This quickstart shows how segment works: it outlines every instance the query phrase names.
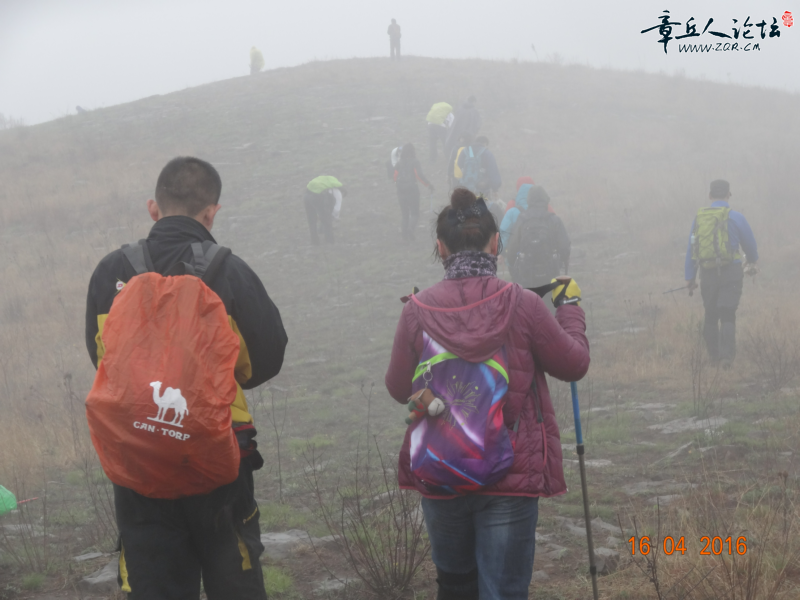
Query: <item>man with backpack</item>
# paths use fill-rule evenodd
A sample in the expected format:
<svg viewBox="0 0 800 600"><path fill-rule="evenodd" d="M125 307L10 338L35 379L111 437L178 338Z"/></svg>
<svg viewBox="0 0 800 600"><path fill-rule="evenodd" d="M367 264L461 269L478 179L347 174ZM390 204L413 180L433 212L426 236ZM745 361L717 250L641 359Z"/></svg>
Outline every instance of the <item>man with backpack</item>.
<svg viewBox="0 0 800 600"><path fill-rule="evenodd" d="M571 242L561 219L555 214L549 211L549 196L542 186L530 186L527 197L527 209L521 211L513 226L507 248L503 251L507 258L513 281L527 288L540 286L548 283L560 274L562 264L566 275L568 267L571 246ZM517 208L523 207L518 200Z"/></svg>
<svg viewBox="0 0 800 600"><path fill-rule="evenodd" d="M86 346L98 372L86 403L91 436L105 472L113 483L119 539L119 584L130 600L168 600L199 597L201 578L208 600L266 600L259 556L263 552L252 474L264 464L255 442L256 433L243 390L255 388L279 373L287 340L279 312L258 277L242 259L216 244L210 232L220 206L221 180L213 165L193 157L178 157L167 163L158 178L154 200L147 200L148 213L155 222L146 240L124 246L101 259L89 282L86 317Z"/></svg>
<svg viewBox="0 0 800 600"><path fill-rule="evenodd" d="M736 352L735 335L735 315L742 292L744 273L755 275L758 270L756 264L758 257L757 244L749 224L741 213L731 210L728 202L731 195L729 181L719 179L711 182L709 198L712 202L710 207L700 208L693 222L685 262L685 277L690 294L697 288L696 278L699 271L701 281L699 285L705 312L703 334L709 357L724 368L730 368ZM744 252L744 258L739 250L740 245ZM742 263L745 256L747 261L744 267Z"/></svg>
<svg viewBox="0 0 800 600"><path fill-rule="evenodd" d="M493 153L488 149L489 141L485 136L479 136L472 145L465 147L458 156L457 165L461 171L460 185L477 194L488 196L498 191L502 184L500 173Z"/></svg>

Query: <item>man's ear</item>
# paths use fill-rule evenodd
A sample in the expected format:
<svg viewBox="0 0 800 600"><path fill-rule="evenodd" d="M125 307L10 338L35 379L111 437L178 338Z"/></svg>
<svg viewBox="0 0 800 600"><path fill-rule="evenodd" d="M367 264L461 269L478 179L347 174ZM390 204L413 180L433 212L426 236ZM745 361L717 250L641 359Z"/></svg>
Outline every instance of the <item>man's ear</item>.
<svg viewBox="0 0 800 600"><path fill-rule="evenodd" d="M212 204L203 209L200 214L197 215L196 220L200 221L209 231L212 229L215 217L217 213L221 208L221 204Z"/></svg>
<svg viewBox="0 0 800 600"><path fill-rule="evenodd" d="M147 208L150 215L153 221L157 221L164 216L163 215L160 210L155 200L151 199L147 199Z"/></svg>

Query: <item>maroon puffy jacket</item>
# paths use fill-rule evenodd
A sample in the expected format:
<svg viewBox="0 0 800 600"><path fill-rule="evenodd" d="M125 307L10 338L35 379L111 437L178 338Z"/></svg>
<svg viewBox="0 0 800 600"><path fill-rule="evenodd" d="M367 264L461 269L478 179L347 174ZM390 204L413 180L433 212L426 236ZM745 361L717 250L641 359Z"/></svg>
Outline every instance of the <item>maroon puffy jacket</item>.
<svg viewBox="0 0 800 600"><path fill-rule="evenodd" d="M423 329L437 342L458 356L470 362L480 362L488 359L505 343L509 364L509 388L504 409L505 425L511 429L519 417L514 462L508 474L497 483L482 490L483 494L551 497L565 492L560 437L544 373L565 381L577 381L586 374L590 363L584 311L576 305L561 306L554 319L542 299L534 293L491 276L445 280L419 293L416 301L405 303L396 332L390 364L385 379L388 391L395 400L404 404L412 392L412 378L423 348L422 334ZM423 490L410 472L409 437L407 433L399 456L399 483L402 488ZM538 423L532 388L532 378L535 374L543 419Z"/></svg>

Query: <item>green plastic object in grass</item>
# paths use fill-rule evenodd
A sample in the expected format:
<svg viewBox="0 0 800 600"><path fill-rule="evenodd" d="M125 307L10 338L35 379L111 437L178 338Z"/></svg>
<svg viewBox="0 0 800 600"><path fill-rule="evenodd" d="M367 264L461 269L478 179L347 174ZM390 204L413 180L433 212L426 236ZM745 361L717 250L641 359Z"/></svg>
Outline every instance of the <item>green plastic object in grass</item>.
<svg viewBox="0 0 800 600"><path fill-rule="evenodd" d="M17 507L17 502L14 494L1 485L0 486L0 516L1 516L16 509Z"/></svg>

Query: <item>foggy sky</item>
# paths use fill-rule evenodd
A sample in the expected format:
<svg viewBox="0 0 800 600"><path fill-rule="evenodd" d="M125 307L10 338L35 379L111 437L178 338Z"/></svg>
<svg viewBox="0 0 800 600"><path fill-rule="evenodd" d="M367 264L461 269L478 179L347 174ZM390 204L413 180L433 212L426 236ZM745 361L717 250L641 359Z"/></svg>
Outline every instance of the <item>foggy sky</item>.
<svg viewBox="0 0 800 600"><path fill-rule="evenodd" d="M411 0L388 2L381 0L293 0L279 3L274 0L190 0L0 0L0 112L31 124L74 113L76 104L90 110L210 82L248 74L249 48L255 44L264 54L267 69L297 65L313 60L388 55L387 25L395 17L403 30L403 53L430 57L550 60L557 54L567 63L674 74L681 71L690 77L747 85L759 85L795 92L800 91L800 22L800 6L773 0L684 1L654 0L550 2L523 0ZM683 23L693 16L699 33L709 18L715 18L711 29L730 33L734 17L740 26L749 15L752 23L777 17L782 37L760 40L761 52L719 52L699 55L678 53L678 39L670 42L666 56L656 31L643 35L639 31L657 24L664 8L670 10L673 20ZM796 25L787 29L779 19L785 10L793 11ZM736 42L705 35L695 43ZM685 33L684 24L674 28L673 36Z"/></svg>

